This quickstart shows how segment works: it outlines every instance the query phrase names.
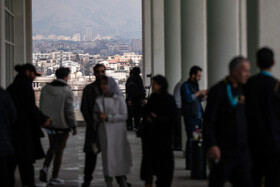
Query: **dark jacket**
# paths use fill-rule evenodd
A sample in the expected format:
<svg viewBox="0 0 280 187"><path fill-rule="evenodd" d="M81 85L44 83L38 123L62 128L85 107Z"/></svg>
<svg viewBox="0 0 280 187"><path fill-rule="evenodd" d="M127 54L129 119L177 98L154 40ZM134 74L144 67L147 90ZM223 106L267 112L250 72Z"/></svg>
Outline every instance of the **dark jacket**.
<svg viewBox="0 0 280 187"><path fill-rule="evenodd" d="M84 152L88 152L92 150L92 148L91 143L95 143L97 140L97 130L95 127L95 121L93 117L95 104L96 100L101 94L100 86L98 85L96 81L95 82L88 85L84 88L81 104L81 112L87 124L86 131L86 135L84 148Z"/></svg>
<svg viewBox="0 0 280 187"><path fill-rule="evenodd" d="M262 152L267 154L276 153L274 152L280 153L280 95L279 82L275 78L263 74L259 74L249 79L246 88L246 92L248 113L249 125L249 137L251 148L254 153L253 155L257 155Z"/></svg>
<svg viewBox="0 0 280 187"><path fill-rule="evenodd" d="M40 138L44 136L41 127L48 118L48 117L43 114L38 108L35 103L35 99L34 92L32 86L32 81L24 75L20 74L16 76L16 77L13 83L9 86L7 90L11 97L14 102L17 113L17 119L15 124L13 128L13 141L16 155L18 160L19 159L33 161L45 157L44 152L41 143Z"/></svg>
<svg viewBox="0 0 280 187"><path fill-rule="evenodd" d="M143 81L140 75L131 75L128 79L126 83L126 100L141 99L145 99L146 94L145 93L145 89L143 83Z"/></svg>
<svg viewBox="0 0 280 187"><path fill-rule="evenodd" d="M0 137L0 158L9 156L14 154L14 149L12 143L12 126L16 120L16 111L13 103L8 93L1 88L0 89Z"/></svg>
<svg viewBox="0 0 280 187"><path fill-rule="evenodd" d="M205 114L204 119L204 130L203 134L207 150L211 147L217 145L221 150L222 156L227 157L235 157L239 153L248 151L248 137L247 122L245 106L245 98L241 87L234 88L233 89L231 85L231 92L234 97L238 96L238 104L234 106L230 104L230 100L228 96L227 87L230 83L228 79L225 80L212 87L209 92Z"/></svg>
<svg viewBox="0 0 280 187"><path fill-rule="evenodd" d="M174 162L172 146L172 137L173 129L175 125L176 121L176 105L173 96L166 94L164 95L152 94L147 103L144 109L144 116L142 140L143 152L143 158L141 168L141 180L149 180L150 176L155 174L158 175L161 171L169 172L171 176L173 172L173 166ZM153 119L152 123L146 121L147 116ZM151 115L152 112L156 114L158 118L153 118Z"/></svg>
<svg viewBox="0 0 280 187"><path fill-rule="evenodd" d="M184 83L181 88L182 106L182 114L185 116L197 118L201 119L202 117L203 110L202 109L201 103L204 97L200 96L199 97L194 99L192 96L193 95L197 92L199 91L199 86L197 82L191 81L190 79Z"/></svg>

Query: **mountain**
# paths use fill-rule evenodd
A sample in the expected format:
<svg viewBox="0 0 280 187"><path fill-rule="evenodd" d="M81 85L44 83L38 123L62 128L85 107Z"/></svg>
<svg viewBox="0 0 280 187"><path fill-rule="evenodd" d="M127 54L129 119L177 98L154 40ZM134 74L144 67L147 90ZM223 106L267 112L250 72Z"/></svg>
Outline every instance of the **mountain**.
<svg viewBox="0 0 280 187"><path fill-rule="evenodd" d="M120 34L122 37L129 38L135 37L137 38L141 38L142 29L141 0L33 0L33 33L36 34L49 35L53 34L58 35L72 35L78 33L83 34L86 26L90 26L93 27L94 35L100 34L101 36L114 35Z"/></svg>

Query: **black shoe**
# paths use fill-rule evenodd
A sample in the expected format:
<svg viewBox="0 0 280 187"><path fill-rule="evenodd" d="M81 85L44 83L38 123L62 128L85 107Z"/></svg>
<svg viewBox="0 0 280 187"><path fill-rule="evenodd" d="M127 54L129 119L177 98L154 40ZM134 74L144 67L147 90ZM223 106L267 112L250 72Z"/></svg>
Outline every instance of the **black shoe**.
<svg viewBox="0 0 280 187"><path fill-rule="evenodd" d="M42 169L41 168L40 173L39 180L42 182L48 182L48 172L46 170Z"/></svg>

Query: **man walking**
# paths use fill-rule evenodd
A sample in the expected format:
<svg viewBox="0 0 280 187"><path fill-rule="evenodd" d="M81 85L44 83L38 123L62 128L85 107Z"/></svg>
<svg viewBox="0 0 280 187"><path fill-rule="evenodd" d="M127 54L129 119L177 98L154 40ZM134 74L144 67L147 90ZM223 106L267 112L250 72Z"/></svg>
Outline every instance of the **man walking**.
<svg viewBox="0 0 280 187"><path fill-rule="evenodd" d="M71 69L62 67L56 71L56 77L58 78L51 83L46 85L42 90L40 100L40 108L44 114L48 115L52 121L52 127L46 129L49 139L49 148L43 165L43 169L40 170L40 175L39 179L43 182L47 182L48 178L48 170L52 161L54 156L52 177L49 182L52 185L57 185L64 184L64 180L59 178L58 177L63 155L63 153L70 131L72 131L73 135L77 135L77 122L76 122L73 104L73 93L70 87L67 83Z"/></svg>
<svg viewBox="0 0 280 187"><path fill-rule="evenodd" d="M97 98L102 94L100 85L101 83L101 79L105 74L106 67L102 64L98 64L93 68L95 77L96 77L96 81L86 86L83 92L82 100L81 105L81 111L86 122L86 134L84 147L85 157L84 180L82 187L89 187L92 179L92 175L94 171L96 164L98 150L97 143L97 131L96 122L93 117L95 104ZM113 93L120 95L121 93L116 83L110 76L108 79L108 89Z"/></svg>
<svg viewBox="0 0 280 187"><path fill-rule="evenodd" d="M209 181L209 187L223 187L227 180L230 180L234 186L241 187L251 187L251 162L248 141L246 112L245 107L245 98L242 87L248 80L250 72L250 64L248 60L242 57L237 57L232 60L229 65L230 75L210 89L208 97L204 120L204 137L206 148L209 157L212 162L212 164Z"/></svg>
<svg viewBox="0 0 280 187"><path fill-rule="evenodd" d="M41 126L49 127L50 123L50 119L41 112L38 108L35 103L35 99L34 92L32 87L32 83L36 77L40 75L32 64L26 64L22 65L16 65L15 70L19 73L15 78L13 83L9 86L7 90L11 97L14 103L17 113L17 119L12 131L13 139L13 143L15 151L15 156L14 160L9 163L9 170L10 168L9 176L10 186L14 186L15 181L14 177L14 173L18 164L19 170L22 186L35 187L34 170L34 164L35 160L43 158L45 155L41 143L40 138L43 137L43 133L41 130Z"/></svg>
<svg viewBox="0 0 280 187"><path fill-rule="evenodd" d="M190 146L190 141L193 137L193 131L194 133L196 127L200 129L202 128L202 116L203 110L201 104L201 103L206 96L207 92L207 90L199 90L199 86L198 82L201 80L202 72L202 68L201 68L197 66L193 66L190 71L189 76L189 80L184 83L181 88L182 106L182 114L184 118L186 132L187 136L186 151L186 169L189 170L190 168L191 161L190 160L191 153Z"/></svg>
<svg viewBox="0 0 280 187"><path fill-rule="evenodd" d="M246 89L247 103L249 126L249 133L250 147L252 152L253 170L253 181L255 187L259 187L263 186L268 187L280 187L280 120L279 116L280 112L280 82L273 77L271 72L274 64L275 64L273 51L268 48L262 48L257 53L257 64L261 71L256 75L249 79Z"/></svg>

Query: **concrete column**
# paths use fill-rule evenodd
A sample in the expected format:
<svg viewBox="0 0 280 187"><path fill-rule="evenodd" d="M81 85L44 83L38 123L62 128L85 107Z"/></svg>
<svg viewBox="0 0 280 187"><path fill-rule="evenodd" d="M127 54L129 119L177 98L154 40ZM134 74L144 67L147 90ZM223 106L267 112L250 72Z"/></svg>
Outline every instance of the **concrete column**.
<svg viewBox="0 0 280 187"><path fill-rule="evenodd" d="M6 67L5 58L5 3L4 5L5 1L4 0L0 0L0 86L5 88L6 86L6 75L5 71Z"/></svg>
<svg viewBox="0 0 280 187"><path fill-rule="evenodd" d="M243 49L246 49L246 42L243 41L246 34L243 24L245 23L241 21L247 17L242 10L242 5L244 5L244 0L212 0L208 2L207 6L208 14L207 12L208 24L208 82L210 86L216 83L223 78L228 74L228 64L231 59L235 56L240 55L246 55L246 51Z"/></svg>
<svg viewBox="0 0 280 187"><path fill-rule="evenodd" d="M28 63L32 63L32 0L25 0L25 28L26 46L26 62Z"/></svg>
<svg viewBox="0 0 280 187"><path fill-rule="evenodd" d="M182 0L181 12L182 18L182 76L184 80L189 79L189 73L190 69L193 65L197 65L203 68L203 75L200 87L205 89L207 86L207 31L206 8L206 0Z"/></svg>
<svg viewBox="0 0 280 187"><path fill-rule="evenodd" d="M280 7L280 0L248 0L248 10L247 8L248 14L248 47L249 57L253 64L255 65L255 69L254 73L258 72L258 69L256 67L256 57L255 59L257 49L265 46L273 49L275 53L275 57L276 63L275 67L273 69L273 74L278 78L280 78L280 44L278 40L280 37L280 21L279 23L280 17L279 11Z"/></svg>
<svg viewBox="0 0 280 187"><path fill-rule="evenodd" d="M181 0L165 0L164 8L165 10L165 74L169 84L169 92L172 93L177 83L181 78L181 16L180 14Z"/></svg>
<svg viewBox="0 0 280 187"><path fill-rule="evenodd" d="M142 24L143 32L142 30L143 36L142 35L143 41L143 76L144 84L147 86L151 85L150 84L150 80L151 79L147 78L147 75L152 73L152 9L152 5L150 0L142 0Z"/></svg>
<svg viewBox="0 0 280 187"><path fill-rule="evenodd" d="M153 50L152 57L152 63L153 75L162 74L160 75L165 75L165 50L164 21L164 0L151 0L152 4L152 46Z"/></svg>

